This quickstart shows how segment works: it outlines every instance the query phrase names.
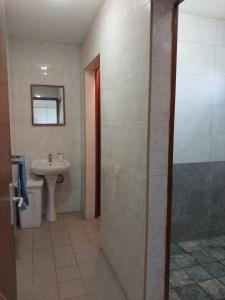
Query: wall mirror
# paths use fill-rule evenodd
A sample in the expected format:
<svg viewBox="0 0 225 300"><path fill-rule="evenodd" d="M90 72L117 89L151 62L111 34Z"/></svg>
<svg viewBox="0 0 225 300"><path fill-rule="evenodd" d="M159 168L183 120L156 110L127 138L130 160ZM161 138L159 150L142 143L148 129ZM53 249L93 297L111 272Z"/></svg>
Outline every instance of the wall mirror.
<svg viewBox="0 0 225 300"><path fill-rule="evenodd" d="M32 124L36 126L45 126L43 125L52 126L60 126L65 125L65 99L64 86L44 85L31 85L31 96L32 118Z"/></svg>

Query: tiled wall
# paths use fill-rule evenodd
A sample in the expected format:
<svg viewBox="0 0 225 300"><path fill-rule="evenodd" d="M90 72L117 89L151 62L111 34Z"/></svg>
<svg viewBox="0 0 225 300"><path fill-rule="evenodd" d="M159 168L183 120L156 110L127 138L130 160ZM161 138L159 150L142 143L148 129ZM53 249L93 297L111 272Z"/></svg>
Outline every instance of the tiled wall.
<svg viewBox="0 0 225 300"><path fill-rule="evenodd" d="M219 236L225 234L225 200L225 162L208 162L203 163L175 164L173 170L173 182L174 186L173 191L172 229L172 241L176 242L181 241L187 241Z"/></svg>
<svg viewBox="0 0 225 300"><path fill-rule="evenodd" d="M12 143L13 147L12 152L15 154L25 154L27 159L27 168L30 173L30 164L33 159L38 158L47 158L49 153L57 154L57 152L64 152L65 156L71 163L71 169L65 176L65 183L57 185L56 197L57 205L57 210L61 212L76 210L80 209L81 179L81 132L80 83L79 49L77 47L60 44L52 44L48 43L18 40L11 40L9 46L10 55L11 95L11 111ZM61 85L65 86L66 127L33 127L31 121L31 109L30 84L38 84ZM40 69L43 64L48 67L47 76L43 75Z"/></svg>
<svg viewBox="0 0 225 300"><path fill-rule="evenodd" d="M224 167L225 153L225 58L225 21L221 20L188 14L180 13L179 18L177 81L176 110L175 121L174 165L173 174L173 202L172 225L172 237L174 241L191 240L224 234L225 222L223 217L224 209L225 190L221 182L225 177Z"/></svg>
<svg viewBox="0 0 225 300"><path fill-rule="evenodd" d="M83 79L83 71L92 60L100 53L101 79L101 111L102 133L102 189L101 193L102 209L102 247L122 286L130 300L143 300L144 274L145 241L146 189L146 174L148 102L148 89L150 29L150 5L148 0L107 0L99 12L86 39L81 48L81 74Z"/></svg>
<svg viewBox="0 0 225 300"><path fill-rule="evenodd" d="M225 21L216 19L180 13L179 19L177 76L176 114L175 125L174 163L185 163L217 161L221 161L225 160L225 58Z"/></svg>

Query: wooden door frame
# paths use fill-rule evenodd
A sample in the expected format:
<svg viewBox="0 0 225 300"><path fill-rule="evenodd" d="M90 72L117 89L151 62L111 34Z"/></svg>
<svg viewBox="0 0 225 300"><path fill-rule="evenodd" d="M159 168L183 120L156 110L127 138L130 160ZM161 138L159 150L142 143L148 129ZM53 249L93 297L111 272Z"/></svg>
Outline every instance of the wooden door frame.
<svg viewBox="0 0 225 300"><path fill-rule="evenodd" d="M96 136L91 142L91 146L93 149L94 154L95 152L95 157L92 156L91 160L95 162L95 166L90 166L90 151L87 146L90 137L87 132L90 126L89 121L91 122L93 128L95 129L92 135L93 137L96 133L96 127L101 125L101 122L96 122L96 111L95 107L96 103L96 70L100 69L100 54L98 54L87 66L84 71L84 108L85 130L84 134L85 140L85 155L84 159L85 165L84 179L85 191L83 207L84 218L89 219L96 217L96 200L95 202L96 196L96 177L97 171L95 167L100 158L96 158L97 147L96 146ZM91 105L93 105L95 110L94 111L94 120L88 120L87 113L88 101L91 101ZM92 171L95 175L95 179L93 183L87 180L91 176L89 167L91 167ZM100 139L100 135L98 138Z"/></svg>
<svg viewBox="0 0 225 300"><path fill-rule="evenodd" d="M173 191L173 164L174 142L174 135L175 113L176 91L177 64L177 56L178 34L178 25L179 9L179 5L185 0L178 0L174 6L172 20L172 45L171 68L171 84L170 107L169 132L169 141L168 164L168 173L167 196L167 215L166 238L166 249L165 272L165 290L164 299L169 300L169 288L170 266L171 244L171 232L172 210L172 203L173 199L172 195Z"/></svg>
<svg viewBox="0 0 225 300"><path fill-rule="evenodd" d="M96 158L95 167L95 177L96 175L95 182L95 216L96 218L100 216L101 214L101 81L100 79L101 75L100 71L100 67L98 67L95 71L95 147L96 155L95 153Z"/></svg>

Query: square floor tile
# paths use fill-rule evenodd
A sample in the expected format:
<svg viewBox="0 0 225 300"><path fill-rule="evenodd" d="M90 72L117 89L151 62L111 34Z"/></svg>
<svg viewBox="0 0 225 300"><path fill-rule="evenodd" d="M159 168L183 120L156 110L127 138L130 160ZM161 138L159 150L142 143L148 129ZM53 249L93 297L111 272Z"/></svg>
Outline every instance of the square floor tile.
<svg viewBox="0 0 225 300"><path fill-rule="evenodd" d="M40 227L33 228L33 235L37 233L42 233L51 231L50 230L49 223L44 222L40 225L42 226Z"/></svg>
<svg viewBox="0 0 225 300"><path fill-rule="evenodd" d="M65 299L74 297L81 296L86 294L83 284L81 280L73 280L75 281L70 281L62 283L59 283L59 290L61 299Z"/></svg>
<svg viewBox="0 0 225 300"><path fill-rule="evenodd" d="M100 234L99 232L96 232L92 233L87 233L88 239L92 245L94 245L100 247L101 243L101 239Z"/></svg>
<svg viewBox="0 0 225 300"><path fill-rule="evenodd" d="M62 229L62 230L55 231L51 231L51 236L52 238L63 237L68 237L68 233L66 229Z"/></svg>
<svg viewBox="0 0 225 300"><path fill-rule="evenodd" d="M55 285L49 285L49 286L33 288L33 297L30 299L28 300L57 300L61 299L59 297L58 286L54 284ZM23 300L25 300L24 298Z"/></svg>
<svg viewBox="0 0 225 300"><path fill-rule="evenodd" d="M202 265L204 269L206 269L208 272L216 277L224 277L225 275L225 265L222 264L218 262L213 262L215 263L206 264Z"/></svg>
<svg viewBox="0 0 225 300"><path fill-rule="evenodd" d="M218 247L218 246L215 242L213 238L208 238L210 239L203 239L199 240L200 243L203 248L208 247Z"/></svg>
<svg viewBox="0 0 225 300"><path fill-rule="evenodd" d="M33 297L33 292L32 287L29 289L18 289L17 287L17 300L40 300ZM56 300L58 300L57 297Z"/></svg>
<svg viewBox="0 0 225 300"><path fill-rule="evenodd" d="M221 260L220 263L224 265L225 265L225 260Z"/></svg>
<svg viewBox="0 0 225 300"><path fill-rule="evenodd" d="M17 228L15 233L16 237L16 242L25 242L32 241L32 229L19 229Z"/></svg>
<svg viewBox="0 0 225 300"><path fill-rule="evenodd" d="M81 278L81 276L79 270L77 266L72 266L68 267L62 268L56 270L57 276L58 283L59 282L64 282L73 280Z"/></svg>
<svg viewBox="0 0 225 300"><path fill-rule="evenodd" d="M76 259L74 254L70 254L70 255L61 256L57 257L55 257L55 262L56 268L60 268L76 265Z"/></svg>
<svg viewBox="0 0 225 300"><path fill-rule="evenodd" d="M41 239L33 241L33 249L36 250L48 248L52 247L52 242L50 238L45 238L47 239Z"/></svg>
<svg viewBox="0 0 225 300"><path fill-rule="evenodd" d="M202 248L201 243L197 240L198 241L193 241L183 242L179 243L179 246L187 252L197 252L202 250Z"/></svg>
<svg viewBox="0 0 225 300"><path fill-rule="evenodd" d="M186 271L190 277L195 281L197 282L200 281L205 281L213 278L213 276L206 271L203 267L199 266L195 266L185 269L185 273Z"/></svg>
<svg viewBox="0 0 225 300"><path fill-rule="evenodd" d="M171 256L171 270L173 270L186 267L192 266L197 264L195 260L191 255L187 254L181 254L179 255L175 255Z"/></svg>
<svg viewBox="0 0 225 300"><path fill-rule="evenodd" d="M216 279L212 279L214 280L210 280L203 282L199 283L199 284L204 290L207 293L214 299L224 299L225 297L225 286L220 282Z"/></svg>
<svg viewBox="0 0 225 300"><path fill-rule="evenodd" d="M208 253L216 259L219 260L224 260L225 258L225 251L224 249L220 247L216 248L207 247L206 250Z"/></svg>
<svg viewBox="0 0 225 300"><path fill-rule="evenodd" d="M77 254L85 252L96 251L100 248L97 247L92 245L88 242L84 242L86 243L73 243L73 248L75 253Z"/></svg>
<svg viewBox="0 0 225 300"><path fill-rule="evenodd" d="M55 268L55 263L53 258L49 258L51 259L40 260L34 261L33 264L33 273L48 271L56 269Z"/></svg>
<svg viewBox="0 0 225 300"><path fill-rule="evenodd" d="M79 234L71 236L70 238L73 244L74 243L79 243L88 242L88 238L86 234L84 233L80 234Z"/></svg>
<svg viewBox="0 0 225 300"><path fill-rule="evenodd" d="M174 289L170 289L169 294L169 300L181 300L178 295Z"/></svg>
<svg viewBox="0 0 225 300"><path fill-rule="evenodd" d="M83 226L75 226L77 227L71 226L73 227L68 227L68 232L70 236L75 236L81 234L85 234L85 232L82 227Z"/></svg>
<svg viewBox="0 0 225 300"><path fill-rule="evenodd" d="M50 224L50 229L53 233L55 231L66 230L66 226L64 222L59 220L57 220L57 221Z"/></svg>
<svg viewBox="0 0 225 300"><path fill-rule="evenodd" d="M221 277L217 279L220 281L224 286L225 284L225 277Z"/></svg>
<svg viewBox="0 0 225 300"><path fill-rule="evenodd" d="M92 293L88 295L88 300L126 300L126 297L121 293L115 292L117 291L111 290L113 291L104 291L100 292Z"/></svg>
<svg viewBox="0 0 225 300"><path fill-rule="evenodd" d="M17 243L16 246L17 251L21 252L24 251L32 251L32 247L33 247L32 243L32 239L31 241L21 243Z"/></svg>
<svg viewBox="0 0 225 300"><path fill-rule="evenodd" d="M55 257L59 256L63 256L73 254L73 249L71 245L67 245L63 246L57 246L53 248L54 253Z"/></svg>
<svg viewBox="0 0 225 300"><path fill-rule="evenodd" d="M57 283L56 273L55 270L51 270L51 271L42 272L38 273L35 273L33 276L33 285L36 287L46 286Z"/></svg>
<svg viewBox="0 0 225 300"><path fill-rule="evenodd" d="M203 251L195 252L191 253L191 256L198 262L196 263L203 264L211 263L216 261L216 258L210 255L206 250L201 250Z"/></svg>
<svg viewBox="0 0 225 300"><path fill-rule="evenodd" d="M190 276L184 271L171 271L170 274L170 284L174 287L189 285L194 283L194 282Z"/></svg>
<svg viewBox="0 0 225 300"><path fill-rule="evenodd" d="M80 272L82 277L86 277L98 275L108 273L106 272L110 272L109 271L106 264L101 260L98 260L98 261L85 264L83 264L79 265Z"/></svg>
<svg viewBox="0 0 225 300"><path fill-rule="evenodd" d="M88 300L88 296L87 295L83 295L83 296L74 297L69 299L70 300Z"/></svg>
<svg viewBox="0 0 225 300"><path fill-rule="evenodd" d="M93 276L84 278L83 279L84 286L87 292L87 293L91 293L101 291L107 290L111 289L111 286L109 278L105 276Z"/></svg>
<svg viewBox="0 0 225 300"><path fill-rule="evenodd" d="M33 256L32 250L27 250L29 251L16 251L16 259L24 262L31 262L32 260L32 254Z"/></svg>
<svg viewBox="0 0 225 300"><path fill-rule="evenodd" d="M181 300L212 300L206 292L197 285L195 284L196 285L192 285L181 287L176 288L176 291Z"/></svg>
<svg viewBox="0 0 225 300"><path fill-rule="evenodd" d="M215 243L216 244L220 247L225 247L225 236L219 236L221 237L217 237L213 239Z"/></svg>
<svg viewBox="0 0 225 300"><path fill-rule="evenodd" d="M171 245L171 255L175 255L184 254L184 250L177 244L173 243Z"/></svg>
<svg viewBox="0 0 225 300"><path fill-rule="evenodd" d="M71 241L70 241L69 237L53 237L52 239L52 243L54 247L59 246L71 245Z"/></svg>
<svg viewBox="0 0 225 300"><path fill-rule="evenodd" d="M87 224L83 224L83 227L86 233L100 232L100 224L93 224L95 223L90 224L86 223Z"/></svg>
<svg viewBox="0 0 225 300"><path fill-rule="evenodd" d="M32 275L32 269L33 265L31 260L30 262L17 261L16 266L17 279L19 278L23 278L23 276L28 275L28 276Z"/></svg>
<svg viewBox="0 0 225 300"><path fill-rule="evenodd" d="M22 291L27 292L28 290L28 294L33 285L32 274L32 273L30 274L23 274L23 277L19 276L17 276L17 291L24 292Z"/></svg>
<svg viewBox="0 0 225 300"><path fill-rule="evenodd" d="M78 264L81 264L88 263L96 261L100 258L102 254L101 250L100 250L96 249L98 250L93 250L81 253L78 253L76 256L76 257Z"/></svg>
<svg viewBox="0 0 225 300"><path fill-rule="evenodd" d="M110 300L118 300L115 297L114 293L111 291L101 291L103 292L98 292L92 293L88 295L88 300L107 300L105 299Z"/></svg>
<svg viewBox="0 0 225 300"><path fill-rule="evenodd" d="M45 249L34 250L33 253L33 260L42 260L46 259L53 258L53 249L51 248L47 248Z"/></svg>
<svg viewBox="0 0 225 300"><path fill-rule="evenodd" d="M46 231L44 232L34 232L33 235L33 239L34 241L39 240L41 240L51 238L50 232Z"/></svg>

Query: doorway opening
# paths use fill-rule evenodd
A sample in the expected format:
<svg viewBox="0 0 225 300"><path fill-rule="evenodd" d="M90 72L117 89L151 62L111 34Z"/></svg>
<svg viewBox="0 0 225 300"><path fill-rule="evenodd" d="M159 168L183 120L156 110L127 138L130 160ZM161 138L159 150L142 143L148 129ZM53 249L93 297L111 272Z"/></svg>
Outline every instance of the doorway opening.
<svg viewBox="0 0 225 300"><path fill-rule="evenodd" d="M98 55L88 66L85 71L85 147L86 151L85 156L85 202L84 215L87 219L100 217L101 211L101 84L100 61L100 55Z"/></svg>
<svg viewBox="0 0 225 300"><path fill-rule="evenodd" d="M186 0L175 8L173 30L173 64L172 87L171 116L170 143L169 200L168 223L170 227L167 248L168 277L167 284L168 291L170 283L169 299L223 299L225 295L225 283L222 278L225 273L224 261L225 257L225 223L224 219L225 203L225 191L224 187L225 167L224 143L223 136L225 132L223 118L225 92L224 69L225 37L225 15L221 17L221 10L212 10L213 2L206 0L201 10L201 1ZM223 4L222 0L217 6L221 8Z"/></svg>

